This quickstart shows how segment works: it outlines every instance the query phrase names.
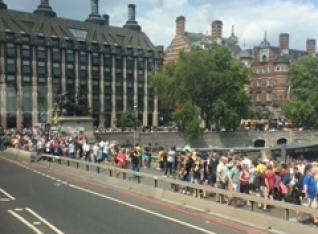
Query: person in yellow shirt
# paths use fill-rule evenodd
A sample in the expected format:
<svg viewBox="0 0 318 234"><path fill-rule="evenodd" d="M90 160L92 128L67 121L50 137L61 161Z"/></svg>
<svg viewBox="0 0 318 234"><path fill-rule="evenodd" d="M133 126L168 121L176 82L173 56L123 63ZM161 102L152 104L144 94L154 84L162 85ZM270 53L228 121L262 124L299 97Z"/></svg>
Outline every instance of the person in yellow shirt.
<svg viewBox="0 0 318 234"><path fill-rule="evenodd" d="M265 172L266 168L266 167L264 163L265 162L259 161L257 166L256 169L256 170L258 174L263 174Z"/></svg>

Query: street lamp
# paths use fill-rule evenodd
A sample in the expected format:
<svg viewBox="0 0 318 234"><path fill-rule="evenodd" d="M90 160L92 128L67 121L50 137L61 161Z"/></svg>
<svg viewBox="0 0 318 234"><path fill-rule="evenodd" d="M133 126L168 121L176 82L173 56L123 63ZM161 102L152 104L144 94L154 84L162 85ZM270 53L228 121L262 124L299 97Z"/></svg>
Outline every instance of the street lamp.
<svg viewBox="0 0 318 234"><path fill-rule="evenodd" d="M134 143L136 143L136 133L138 125L138 112L137 105L134 105L134 109L135 121L136 121L134 131Z"/></svg>

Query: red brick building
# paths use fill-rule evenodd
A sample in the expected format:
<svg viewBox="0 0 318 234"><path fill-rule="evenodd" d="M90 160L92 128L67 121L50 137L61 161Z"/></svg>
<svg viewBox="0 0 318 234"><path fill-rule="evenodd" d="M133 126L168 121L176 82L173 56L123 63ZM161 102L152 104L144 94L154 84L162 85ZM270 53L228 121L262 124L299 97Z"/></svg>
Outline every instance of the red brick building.
<svg viewBox="0 0 318 234"><path fill-rule="evenodd" d="M213 42L216 42L225 46L229 48L233 55L237 54L241 50L238 44L238 39L234 33L234 26L232 33L229 38L225 38L222 36L223 32L223 25L222 21L216 20L212 22L211 27L211 35L200 33L186 32L186 19L183 15L176 18L176 31L175 36L172 41L170 45L168 46L164 60L164 64L167 64L169 62L173 62L177 60L180 50L188 51L193 46L199 46L204 49L207 45Z"/></svg>
<svg viewBox="0 0 318 234"><path fill-rule="evenodd" d="M171 43L168 47L164 59L164 64L176 61L180 50L188 51L193 46L199 46L204 49L207 45L213 42L226 46L231 52L233 57L237 58L241 63L250 68L255 72L251 80L250 85L246 85L244 88L251 98L252 104L256 113L258 118L263 119L271 118L276 119L280 117L280 108L282 103L290 98L290 92L288 72L291 63L301 57L309 55L314 56L316 52L316 39L307 39L305 50L290 49L289 44L290 36L286 33L280 33L278 40L278 46L273 46L267 41L266 32L264 38L259 46L255 46L251 49L242 50L238 44L238 39L234 32L233 26L231 35L227 38L223 37L223 25L222 21L218 20L213 21L211 25L211 35L200 33L186 32L186 20L184 16L180 16L176 18L176 33Z"/></svg>
<svg viewBox="0 0 318 234"><path fill-rule="evenodd" d="M289 44L289 34L285 33L280 33L278 40L278 46L273 46L267 41L266 34L259 46L255 46L252 50L248 50L244 51L245 55L238 58L245 64L249 65L254 72L254 76L252 77L249 89L249 93L258 118L268 118L270 117L275 119L280 117L280 108L282 103L290 98L290 90L288 72L290 65L299 58L305 56L314 56L316 51L316 43L315 39L307 39L306 50L300 50L290 49ZM242 50L239 54L243 54Z"/></svg>

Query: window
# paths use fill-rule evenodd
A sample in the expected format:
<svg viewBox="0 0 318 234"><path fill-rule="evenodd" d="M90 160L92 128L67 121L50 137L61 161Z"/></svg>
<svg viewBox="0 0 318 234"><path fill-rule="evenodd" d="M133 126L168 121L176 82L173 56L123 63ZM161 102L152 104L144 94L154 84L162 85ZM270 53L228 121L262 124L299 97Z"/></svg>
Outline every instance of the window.
<svg viewBox="0 0 318 234"><path fill-rule="evenodd" d="M99 54L97 53L92 53L92 64L95 65L99 65L100 62L99 58Z"/></svg>
<svg viewBox="0 0 318 234"><path fill-rule="evenodd" d="M149 57L147 67L149 71L153 70L154 68L154 61L151 57L150 59Z"/></svg>
<svg viewBox="0 0 318 234"><path fill-rule="evenodd" d="M66 50L66 61L69 62L70 62L70 63L75 61L74 52L73 50L68 50L70 49Z"/></svg>
<svg viewBox="0 0 318 234"><path fill-rule="evenodd" d="M29 76L23 76L22 79L23 84L30 84L31 82L31 77Z"/></svg>
<svg viewBox="0 0 318 234"><path fill-rule="evenodd" d="M137 53L138 57L142 57L143 55L143 50L139 49L138 49Z"/></svg>
<svg viewBox="0 0 318 234"><path fill-rule="evenodd" d="M106 105L104 107L105 111L111 111L112 108L110 107L112 107L111 102L111 95L107 95L103 96L105 97L104 105Z"/></svg>
<svg viewBox="0 0 318 234"><path fill-rule="evenodd" d="M29 60L23 60L22 63L22 73L25 74L31 74L31 64Z"/></svg>
<svg viewBox="0 0 318 234"><path fill-rule="evenodd" d="M12 43L7 43L6 46L6 51L7 57L15 57L16 55L16 49L14 44Z"/></svg>
<svg viewBox="0 0 318 234"><path fill-rule="evenodd" d="M46 71L45 62L41 61L40 60L37 64L37 73L38 77L40 75L46 75Z"/></svg>
<svg viewBox="0 0 318 234"><path fill-rule="evenodd" d="M61 59L61 54L59 49L57 48L53 48L52 51L52 60L55 61L60 61Z"/></svg>
<svg viewBox="0 0 318 234"><path fill-rule="evenodd" d="M69 77L73 77L71 78L75 77L74 65L72 64L67 64L66 69L66 76Z"/></svg>
<svg viewBox="0 0 318 234"><path fill-rule="evenodd" d="M100 76L99 71L99 67L97 66L93 66L92 69L92 78L95 79L99 79Z"/></svg>
<svg viewBox="0 0 318 234"><path fill-rule="evenodd" d="M267 62L267 56L265 55L263 55L261 59L261 62Z"/></svg>
<svg viewBox="0 0 318 234"><path fill-rule="evenodd" d="M116 98L116 110L118 111L122 111L123 109L123 97L121 95L117 95Z"/></svg>
<svg viewBox="0 0 318 234"><path fill-rule="evenodd" d="M22 45L22 51L21 56L24 58L30 58L31 56L30 46L28 45Z"/></svg>
<svg viewBox="0 0 318 234"><path fill-rule="evenodd" d="M61 68L60 63L53 63L52 68L53 66L53 73L52 71L53 76L57 77L61 76Z"/></svg>
<svg viewBox="0 0 318 234"><path fill-rule="evenodd" d="M279 99L281 102L284 98L283 97L283 95L279 95Z"/></svg>
<svg viewBox="0 0 318 234"><path fill-rule="evenodd" d="M139 69L143 69L144 67L144 62L143 58L138 58L138 64L137 65Z"/></svg>
<svg viewBox="0 0 318 234"><path fill-rule="evenodd" d="M131 48L127 48L126 50L126 54L129 55L133 55L133 49Z"/></svg>
<svg viewBox="0 0 318 234"><path fill-rule="evenodd" d="M45 45L45 38L43 37L37 37L37 44L40 45Z"/></svg>
<svg viewBox="0 0 318 234"><path fill-rule="evenodd" d="M7 73L15 73L16 71L16 67L15 60L13 59L9 59L5 60L7 61Z"/></svg>
<svg viewBox="0 0 318 234"><path fill-rule="evenodd" d="M266 101L271 101L272 99L272 94L268 92L267 94L266 92Z"/></svg>
<svg viewBox="0 0 318 234"><path fill-rule="evenodd" d="M87 77L87 69L86 65L81 65L80 68L80 75L79 73L80 77L81 78L82 78L86 79Z"/></svg>
<svg viewBox="0 0 318 234"><path fill-rule="evenodd" d="M87 31L85 30L74 29L70 28L69 30L78 41L86 41Z"/></svg>
<svg viewBox="0 0 318 234"><path fill-rule="evenodd" d="M94 96L93 94L93 104L92 102L93 106L93 111L99 111L100 109L99 103L100 105L99 100L99 95L95 94Z"/></svg>
<svg viewBox="0 0 318 234"><path fill-rule="evenodd" d="M271 87L272 85L272 80L271 79L267 79L266 81L266 85L267 87Z"/></svg>
<svg viewBox="0 0 318 234"><path fill-rule="evenodd" d="M86 52L81 51L79 55L79 59L80 63L83 63L81 64L85 63L86 65L87 61L87 56Z"/></svg>
<svg viewBox="0 0 318 234"><path fill-rule="evenodd" d="M261 93L257 93L256 98L257 103L258 102L261 101Z"/></svg>
<svg viewBox="0 0 318 234"><path fill-rule="evenodd" d="M45 48L46 47L40 46L38 47L37 48L37 58L40 59L41 59L45 60L46 57Z"/></svg>
<svg viewBox="0 0 318 234"><path fill-rule="evenodd" d="M7 75L7 82L11 83L15 83L16 82L16 78L15 75Z"/></svg>
<svg viewBox="0 0 318 234"><path fill-rule="evenodd" d="M60 41L57 39L53 39L52 42L52 46L55 47L59 47L60 45Z"/></svg>
<svg viewBox="0 0 318 234"><path fill-rule="evenodd" d="M259 78L257 81L257 87L261 87L261 80Z"/></svg>

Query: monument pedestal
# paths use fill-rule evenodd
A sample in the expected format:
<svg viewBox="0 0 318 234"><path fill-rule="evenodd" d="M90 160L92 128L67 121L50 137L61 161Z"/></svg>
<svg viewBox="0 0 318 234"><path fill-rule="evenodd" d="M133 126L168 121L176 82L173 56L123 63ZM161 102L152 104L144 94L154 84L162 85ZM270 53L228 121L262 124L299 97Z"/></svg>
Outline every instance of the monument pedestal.
<svg viewBox="0 0 318 234"><path fill-rule="evenodd" d="M95 143L94 128L93 122L94 122L93 118L89 116L61 116L57 119L57 123L61 130L71 134L76 133L83 131L89 143Z"/></svg>

